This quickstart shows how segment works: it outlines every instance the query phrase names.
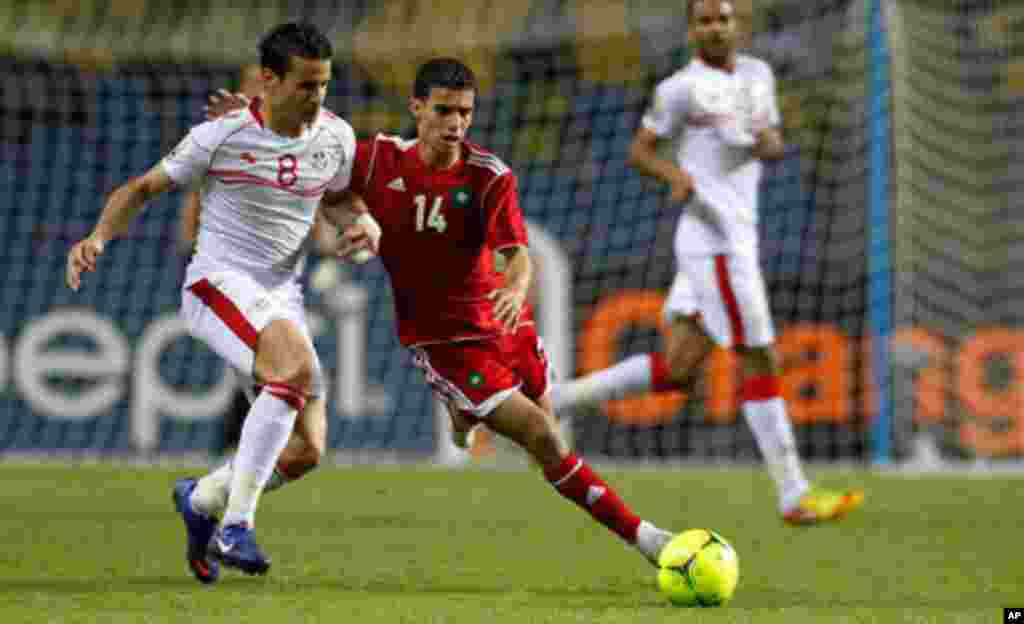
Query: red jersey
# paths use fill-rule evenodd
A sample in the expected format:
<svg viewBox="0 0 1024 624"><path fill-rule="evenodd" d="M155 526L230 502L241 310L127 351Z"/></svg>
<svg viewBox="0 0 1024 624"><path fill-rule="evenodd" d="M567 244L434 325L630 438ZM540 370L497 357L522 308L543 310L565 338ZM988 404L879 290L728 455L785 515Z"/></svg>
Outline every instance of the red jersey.
<svg viewBox="0 0 1024 624"><path fill-rule="evenodd" d="M405 346L502 335L503 329L493 314L493 302L487 298L488 293L504 285L503 276L495 271L494 252L504 247L527 244L527 234L518 199L516 177L498 157L469 142L463 142L463 155L453 167L441 171L428 169L418 154L417 141L379 134L373 139L358 142L350 189L363 197L382 230L379 255L390 275L400 340ZM522 318L530 318L526 308Z"/></svg>

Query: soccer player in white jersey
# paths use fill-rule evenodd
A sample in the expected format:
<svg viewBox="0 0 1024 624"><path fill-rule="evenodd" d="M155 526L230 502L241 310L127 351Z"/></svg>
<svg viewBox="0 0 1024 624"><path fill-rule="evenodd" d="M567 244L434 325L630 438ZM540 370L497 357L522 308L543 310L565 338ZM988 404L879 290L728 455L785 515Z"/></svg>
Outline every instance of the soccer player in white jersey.
<svg viewBox="0 0 1024 624"><path fill-rule="evenodd" d="M242 373L252 376L262 389L249 410L234 460L200 480L183 479L174 486L174 500L188 531L187 561L195 577L206 584L218 580L220 562L251 574L264 574L271 564L254 539L254 514L261 491L304 474L319 462L327 435L322 372L304 317L303 295L297 279L303 267L317 210L334 225L354 227L342 201L349 182L356 143L351 125L321 107L331 75L332 46L322 32L308 23L288 23L271 30L259 44L265 97L251 107L194 127L170 154L148 172L116 189L109 197L93 233L72 247L67 264L67 284L77 291L83 272L94 271L107 243L125 232L146 201L174 187L187 188L204 181L202 217L196 248L183 285L181 314L191 332ZM373 239L379 231L369 217L361 217L355 228L364 227Z"/></svg>
<svg viewBox="0 0 1024 624"><path fill-rule="evenodd" d="M697 53L690 63L657 86L652 108L644 116L630 149L630 163L641 172L670 185L670 200L686 203L676 231L675 250L678 270L662 313L669 329L664 352L632 356L609 368L555 387L551 398L556 408L607 400L635 392L689 389L698 370L715 345L734 348L743 361L742 410L775 483L782 517L789 524L807 524L839 518L860 504L864 495L860 491L837 492L811 487L805 477L779 385L772 319L758 260L757 195L763 160L779 160L784 154L773 72L764 61L736 52L736 26L733 3L727 0L691 0L687 6L689 38ZM682 135L677 164L657 156L657 143Z"/></svg>

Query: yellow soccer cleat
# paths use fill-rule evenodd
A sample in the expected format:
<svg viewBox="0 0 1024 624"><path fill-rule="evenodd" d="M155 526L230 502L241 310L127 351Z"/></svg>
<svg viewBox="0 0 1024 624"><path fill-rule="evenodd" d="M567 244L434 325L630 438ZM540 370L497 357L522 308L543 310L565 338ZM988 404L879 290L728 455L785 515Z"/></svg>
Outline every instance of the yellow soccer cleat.
<svg viewBox="0 0 1024 624"><path fill-rule="evenodd" d="M787 524L796 525L806 525L832 521L840 519L853 510L861 506L864 500L864 493L860 490L853 490L842 492L815 488L808 491L794 508L783 514L783 519Z"/></svg>

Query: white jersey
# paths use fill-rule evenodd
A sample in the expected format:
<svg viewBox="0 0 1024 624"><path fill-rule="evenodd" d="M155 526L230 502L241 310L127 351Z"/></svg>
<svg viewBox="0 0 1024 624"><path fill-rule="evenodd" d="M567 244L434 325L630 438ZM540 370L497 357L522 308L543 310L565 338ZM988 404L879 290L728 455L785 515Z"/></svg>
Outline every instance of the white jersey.
<svg viewBox="0 0 1024 624"><path fill-rule="evenodd" d="M751 153L752 138L751 126L776 126L780 123L773 72L768 64L751 56L737 55L734 71L730 72L710 66L697 58L657 85L653 106L643 117L642 124L662 138L680 138L678 162L695 180L694 199L688 204L677 229L676 244L677 255L701 255L727 253L757 253L757 197L762 165Z"/></svg>
<svg viewBox="0 0 1024 624"><path fill-rule="evenodd" d="M176 185L184 187L206 179L201 198L202 210L195 255L189 272L207 272L226 269L240 270L262 283L271 285L293 279L302 271L309 244L309 237L319 203L326 190L339 191L348 187L355 153L356 139L350 124L323 108L316 121L296 138L281 136L266 128L258 109L251 107L196 126L162 162L163 168Z"/></svg>

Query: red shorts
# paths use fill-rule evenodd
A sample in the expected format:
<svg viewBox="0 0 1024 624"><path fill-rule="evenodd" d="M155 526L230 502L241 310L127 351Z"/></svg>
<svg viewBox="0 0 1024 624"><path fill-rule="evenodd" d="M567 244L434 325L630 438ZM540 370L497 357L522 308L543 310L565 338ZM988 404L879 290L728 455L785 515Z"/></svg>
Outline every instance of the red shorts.
<svg viewBox="0 0 1024 624"><path fill-rule="evenodd" d="M414 364L423 371L429 385L444 400L477 417L485 417L518 389L533 400L540 399L548 390L554 374L534 325L523 325L516 333L486 339L430 344L412 348Z"/></svg>

